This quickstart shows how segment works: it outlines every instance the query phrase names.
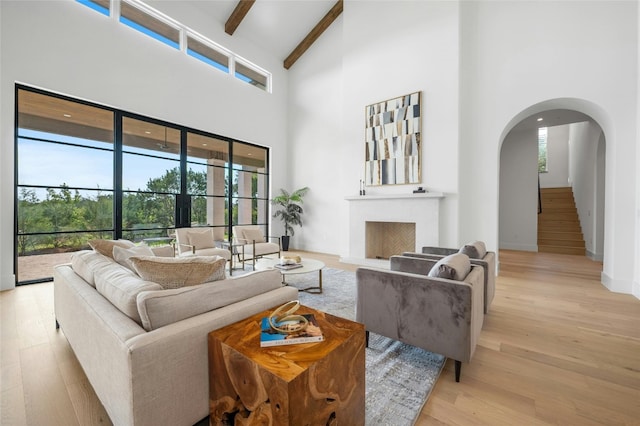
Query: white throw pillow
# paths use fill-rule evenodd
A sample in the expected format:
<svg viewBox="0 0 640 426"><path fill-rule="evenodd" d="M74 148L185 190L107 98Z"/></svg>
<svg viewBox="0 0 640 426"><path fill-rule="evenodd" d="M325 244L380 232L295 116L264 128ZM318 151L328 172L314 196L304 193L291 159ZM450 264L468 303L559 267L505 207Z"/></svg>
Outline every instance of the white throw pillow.
<svg viewBox="0 0 640 426"><path fill-rule="evenodd" d="M248 243L253 243L254 240L257 243L261 243L265 242L265 239L262 233L259 229L245 229L243 233L244 235L245 241L246 239Z"/></svg>
<svg viewBox="0 0 640 426"><path fill-rule="evenodd" d="M214 242L213 228L207 228L202 230L192 230L187 233L188 244L194 246L196 250L214 247L215 243Z"/></svg>
<svg viewBox="0 0 640 426"><path fill-rule="evenodd" d="M113 259L118 263L122 265L135 272L133 266L130 261L130 258L134 256L155 256L154 252L148 246L144 245L135 246L130 248L124 248L117 245L113 247Z"/></svg>

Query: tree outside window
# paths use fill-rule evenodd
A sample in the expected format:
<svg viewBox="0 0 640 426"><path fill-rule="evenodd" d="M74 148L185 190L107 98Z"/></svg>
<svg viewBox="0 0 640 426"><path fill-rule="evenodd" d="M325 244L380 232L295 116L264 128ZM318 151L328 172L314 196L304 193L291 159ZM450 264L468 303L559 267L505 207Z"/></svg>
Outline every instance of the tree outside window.
<svg viewBox="0 0 640 426"><path fill-rule="evenodd" d="M547 155L547 127L543 127L538 129L538 172L543 173L548 172Z"/></svg>

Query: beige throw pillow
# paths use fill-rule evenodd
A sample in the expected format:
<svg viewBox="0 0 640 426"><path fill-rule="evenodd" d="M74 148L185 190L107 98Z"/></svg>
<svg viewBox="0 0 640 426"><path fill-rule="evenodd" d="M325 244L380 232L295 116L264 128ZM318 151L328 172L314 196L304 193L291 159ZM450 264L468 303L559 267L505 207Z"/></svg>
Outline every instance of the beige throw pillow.
<svg viewBox="0 0 640 426"><path fill-rule="evenodd" d="M202 230L192 230L187 233L188 244L194 246L196 250L214 247L214 237L212 228L207 228Z"/></svg>
<svg viewBox="0 0 640 426"><path fill-rule="evenodd" d="M428 275L428 276L433 277L442 278L460 281L464 280L470 271L471 267L470 260L467 255L461 253L457 253L445 257L440 260L433 266Z"/></svg>
<svg viewBox="0 0 640 426"><path fill-rule="evenodd" d="M145 280L154 282L159 284L165 289L172 289L200 284L213 281L222 280L226 278L225 267L226 261L223 257L217 256L193 256L172 258L148 256L134 256L129 259L138 275Z"/></svg>
<svg viewBox="0 0 640 426"><path fill-rule="evenodd" d="M111 240L99 239L89 240L89 244L92 249L98 252L103 255L113 259L113 247L117 246L125 248L130 248L136 246L133 242L126 240Z"/></svg>
<svg viewBox="0 0 640 426"><path fill-rule="evenodd" d="M247 243L251 243L254 241L257 243L261 243L265 242L264 236L263 236L262 232L258 229L245 229L244 232L244 238L249 242Z"/></svg>
<svg viewBox="0 0 640 426"><path fill-rule="evenodd" d="M154 252L148 246L144 245L135 246L130 248L124 248L117 245L113 247L113 259L118 263L122 265L135 272L135 270L130 262L130 258L134 256L155 256Z"/></svg>

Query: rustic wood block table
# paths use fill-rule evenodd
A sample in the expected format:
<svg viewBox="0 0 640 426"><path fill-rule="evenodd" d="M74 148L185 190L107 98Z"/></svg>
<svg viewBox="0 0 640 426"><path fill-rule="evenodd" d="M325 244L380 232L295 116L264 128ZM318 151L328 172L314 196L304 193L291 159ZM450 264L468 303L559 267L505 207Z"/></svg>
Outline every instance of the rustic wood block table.
<svg viewBox="0 0 640 426"><path fill-rule="evenodd" d="M364 325L302 306L295 314L313 313L324 336L323 342L267 347L260 347L260 321L274 310L269 310L209 333L208 337L209 359L210 425L364 425L365 412L365 332Z"/></svg>

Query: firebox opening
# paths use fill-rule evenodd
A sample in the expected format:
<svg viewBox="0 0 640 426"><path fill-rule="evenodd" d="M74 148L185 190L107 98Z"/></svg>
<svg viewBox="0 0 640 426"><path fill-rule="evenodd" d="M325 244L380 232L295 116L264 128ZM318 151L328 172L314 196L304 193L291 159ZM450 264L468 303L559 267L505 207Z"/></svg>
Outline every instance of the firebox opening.
<svg viewBox="0 0 640 426"><path fill-rule="evenodd" d="M367 221L365 225L365 257L372 259L388 259L393 255L399 255L405 252L412 252L416 250L416 223L394 222L371 222Z"/></svg>

